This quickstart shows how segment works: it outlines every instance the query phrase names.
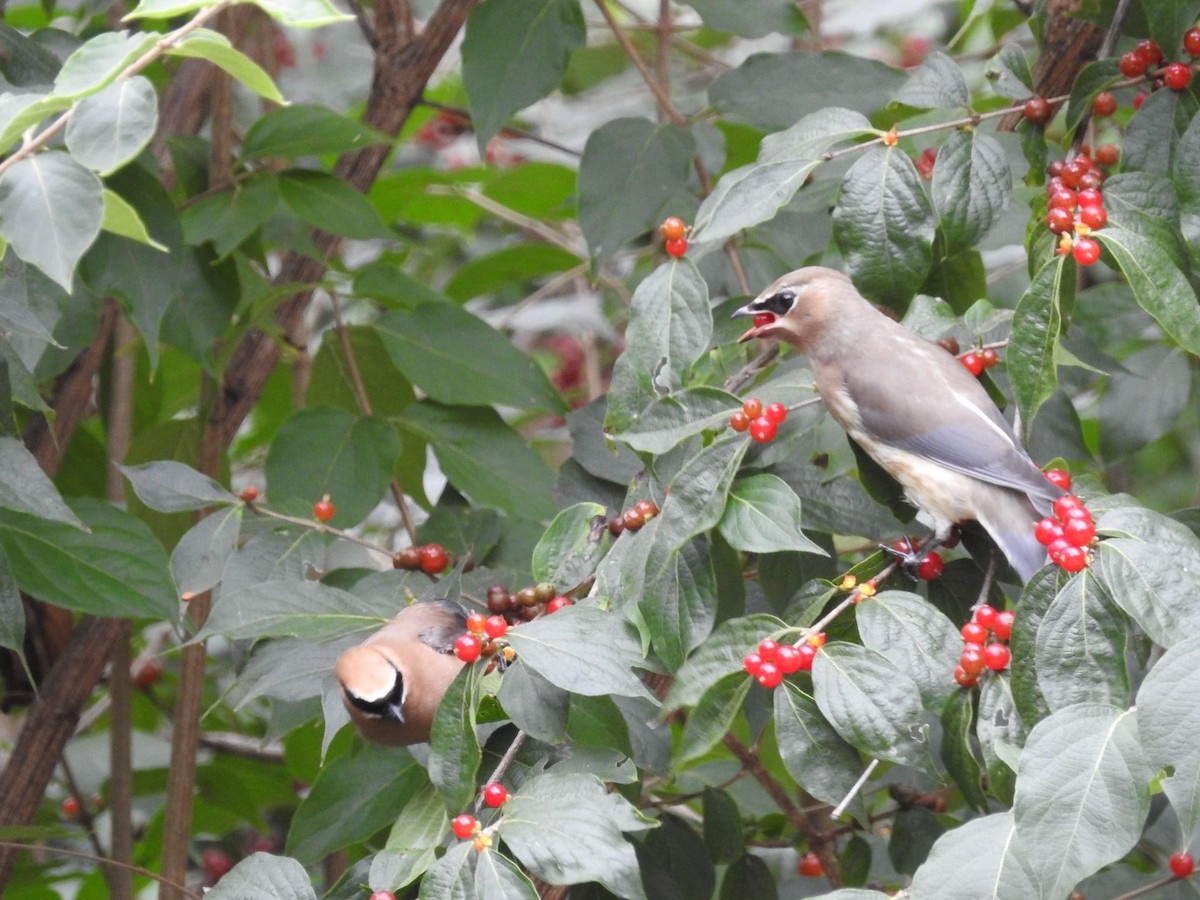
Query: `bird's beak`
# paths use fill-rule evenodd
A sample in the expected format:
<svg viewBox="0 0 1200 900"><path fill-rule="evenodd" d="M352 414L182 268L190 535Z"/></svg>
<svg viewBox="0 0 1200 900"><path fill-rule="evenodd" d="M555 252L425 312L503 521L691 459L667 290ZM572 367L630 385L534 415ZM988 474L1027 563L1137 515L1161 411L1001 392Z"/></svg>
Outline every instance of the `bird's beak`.
<svg viewBox="0 0 1200 900"><path fill-rule="evenodd" d="M401 724L405 724L405 718L400 703L392 703L387 706L389 712L394 719Z"/></svg>
<svg viewBox="0 0 1200 900"><path fill-rule="evenodd" d="M760 328L765 328L774 322L775 318L773 315L771 321L762 325L755 325L742 334L738 339L738 343L742 343L759 336ZM751 308L753 302L740 308L733 313L731 317L734 318L748 316L752 317L764 314Z"/></svg>

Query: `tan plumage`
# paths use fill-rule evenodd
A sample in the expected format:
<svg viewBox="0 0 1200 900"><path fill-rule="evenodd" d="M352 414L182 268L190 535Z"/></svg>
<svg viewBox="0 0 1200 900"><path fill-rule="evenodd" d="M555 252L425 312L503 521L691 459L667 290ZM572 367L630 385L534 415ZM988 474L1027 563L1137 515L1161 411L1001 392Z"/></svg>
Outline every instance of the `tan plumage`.
<svg viewBox="0 0 1200 900"><path fill-rule="evenodd" d="M748 330L741 338L776 338L787 341L809 356L821 396L829 412L851 438L902 485L909 500L933 519L936 537L946 539L953 525L975 519L987 530L1024 582L1046 562L1045 549L1033 537L1034 524L1063 492L1045 479L979 381L945 349L912 333L883 314L859 294L848 277L832 269L811 266L785 275L733 315L775 314L776 320Z"/></svg>
<svg viewBox="0 0 1200 900"><path fill-rule="evenodd" d="M463 665L453 652L454 640L466 631L465 615L461 607L449 600L414 604L404 609L390 622L360 644L344 651L335 662L335 674L341 686L343 702L360 734L367 740L375 743L406 745L428 741L434 716L443 696Z"/></svg>

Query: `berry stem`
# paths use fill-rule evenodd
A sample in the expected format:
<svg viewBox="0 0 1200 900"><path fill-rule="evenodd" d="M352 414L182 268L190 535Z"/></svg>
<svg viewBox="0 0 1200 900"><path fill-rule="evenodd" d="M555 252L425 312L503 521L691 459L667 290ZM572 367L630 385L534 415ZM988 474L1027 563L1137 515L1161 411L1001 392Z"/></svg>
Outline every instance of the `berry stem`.
<svg viewBox="0 0 1200 900"><path fill-rule="evenodd" d="M518 730L511 743L501 759L489 776L484 780L484 784L503 782L505 776L527 739L526 733L522 730ZM475 800L475 811L477 815L481 810L483 805L483 798L481 793Z"/></svg>
<svg viewBox="0 0 1200 900"><path fill-rule="evenodd" d="M1133 900L1133 898L1152 895L1162 888L1179 880L1173 876L1169 876L1113 898L1113 900Z"/></svg>
<svg viewBox="0 0 1200 900"><path fill-rule="evenodd" d="M324 523L287 515L267 508L259 503L246 505L260 516L329 534L360 545L391 557L392 553L373 542Z"/></svg>

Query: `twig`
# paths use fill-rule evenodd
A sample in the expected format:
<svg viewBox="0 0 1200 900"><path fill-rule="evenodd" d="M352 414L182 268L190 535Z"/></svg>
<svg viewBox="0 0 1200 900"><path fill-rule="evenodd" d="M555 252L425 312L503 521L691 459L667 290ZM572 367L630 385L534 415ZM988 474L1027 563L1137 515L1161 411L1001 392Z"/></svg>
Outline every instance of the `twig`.
<svg viewBox="0 0 1200 900"><path fill-rule="evenodd" d="M732 393L737 393L772 362L779 355L780 347L778 341L772 341L749 363L736 373L728 378L724 385L724 389Z"/></svg>
<svg viewBox="0 0 1200 900"><path fill-rule="evenodd" d="M1097 53L1097 58L1102 59L1111 55L1115 47L1131 4L1130 0L1118 0L1117 6ZM1092 114L1092 109L1088 108L1083 111L1083 115L1076 128L1071 147L1071 156L1077 153L1084 142Z"/></svg>
<svg viewBox="0 0 1200 900"><path fill-rule="evenodd" d="M456 187L444 185L429 185L426 189L428 193L439 196L459 196L500 219L509 223L581 259L585 259L585 254L568 238L553 228L539 221L526 216L488 197L480 191L471 187Z"/></svg>
<svg viewBox="0 0 1200 900"><path fill-rule="evenodd" d="M500 135L533 142L575 158L581 157L582 152L526 130L511 126L505 126L499 131ZM429 108L454 114L468 123L472 121L472 117L468 109L443 103L422 97L418 103Z"/></svg>
<svg viewBox="0 0 1200 900"><path fill-rule="evenodd" d="M359 0L347 0L347 4L354 16L358 27L364 38L371 49L377 51L379 47L379 41L373 27L366 17L366 14Z"/></svg>
<svg viewBox="0 0 1200 900"><path fill-rule="evenodd" d="M1114 900L1132 900L1134 898L1148 895L1180 879L1173 877L1166 877L1134 890L1120 895L1112 899Z"/></svg>
<svg viewBox="0 0 1200 900"><path fill-rule="evenodd" d="M393 555L388 551L375 543L324 523L295 517L272 510L257 503L248 503L247 506L254 512L264 517L314 530L340 538L389 556Z"/></svg>
<svg viewBox="0 0 1200 900"><path fill-rule="evenodd" d="M116 866L151 879L161 884L175 888L185 897L201 900L201 895L188 890L185 885L170 880L148 869L132 864L126 864L62 847L35 843L24 843L16 841L0 840L0 846L16 851L27 850L35 850L48 853L68 856L102 863L109 866Z"/></svg>
<svg viewBox="0 0 1200 900"><path fill-rule="evenodd" d="M511 743L502 757L487 779L485 783L489 784L502 781L504 776L523 746L527 738L527 734L522 730L518 730ZM483 800L482 794L476 800L475 807L476 813L482 808Z"/></svg>
<svg viewBox="0 0 1200 900"><path fill-rule="evenodd" d="M282 746L274 743L263 746L260 740L236 733L218 732L206 732L200 736L199 743L206 748L225 754L271 763L283 763L284 757Z"/></svg>
<svg viewBox="0 0 1200 900"><path fill-rule="evenodd" d="M678 111L643 59L613 15L605 0L594 0L618 44L640 74L659 105L660 113L676 125L687 126L687 121Z"/></svg>
<svg viewBox="0 0 1200 900"><path fill-rule="evenodd" d="M95 819L88 807L88 798L84 796L68 764L65 753L59 763L72 796L77 800L79 807L78 817L84 827L88 840L99 859L106 860L106 855L100 843L95 824Z"/></svg>
<svg viewBox="0 0 1200 900"><path fill-rule="evenodd" d="M989 555L988 563L985 573L978 599L973 607L975 609L984 605L988 599L995 576L997 558L994 549Z"/></svg>
<svg viewBox="0 0 1200 900"><path fill-rule="evenodd" d="M833 808L829 814L831 819L835 819L839 818L861 789L880 762L873 758L862 774L844 798Z"/></svg>

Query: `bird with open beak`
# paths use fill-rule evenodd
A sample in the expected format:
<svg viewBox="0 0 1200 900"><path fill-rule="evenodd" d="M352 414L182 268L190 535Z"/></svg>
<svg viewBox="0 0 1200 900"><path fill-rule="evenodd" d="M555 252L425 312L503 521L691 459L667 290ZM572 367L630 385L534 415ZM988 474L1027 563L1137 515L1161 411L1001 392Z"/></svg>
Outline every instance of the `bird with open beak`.
<svg viewBox="0 0 1200 900"><path fill-rule="evenodd" d="M977 379L947 350L908 331L862 297L846 275L825 267L807 267L786 274L733 315L759 317L741 339L774 338L788 342L810 357L818 391L830 414L854 441L901 484L909 500L932 520L935 542L946 541L955 525L974 519L986 530L1024 583L1046 562L1045 548L1035 539L1034 526L1064 491L1049 482L1021 445L1011 427Z"/></svg>
<svg viewBox="0 0 1200 900"><path fill-rule="evenodd" d="M451 600L418 603L405 608L391 621L360 644L349 648L337 658L334 672L342 690L343 703L360 734L369 742L396 745L407 745L429 741L434 716L441 700L464 664L454 653L454 641L466 631L466 614L460 605Z"/></svg>

